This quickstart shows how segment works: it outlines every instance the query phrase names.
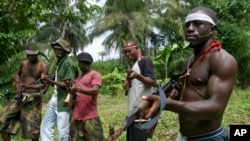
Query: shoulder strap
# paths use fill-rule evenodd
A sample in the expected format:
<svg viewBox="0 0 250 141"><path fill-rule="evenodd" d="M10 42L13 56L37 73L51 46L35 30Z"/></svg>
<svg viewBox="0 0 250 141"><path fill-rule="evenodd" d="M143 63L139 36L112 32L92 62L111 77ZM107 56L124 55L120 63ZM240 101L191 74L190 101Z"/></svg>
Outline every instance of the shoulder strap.
<svg viewBox="0 0 250 141"><path fill-rule="evenodd" d="M201 58L200 62L198 63L201 63L206 55L212 48L217 47L219 51L222 47L221 43L217 40L213 40L215 41L210 42L209 46L201 52L201 53L194 57L194 59L190 64L190 62L189 60L188 68L191 68L194 63L200 58ZM186 73L188 71L186 68L182 73L182 75Z"/></svg>

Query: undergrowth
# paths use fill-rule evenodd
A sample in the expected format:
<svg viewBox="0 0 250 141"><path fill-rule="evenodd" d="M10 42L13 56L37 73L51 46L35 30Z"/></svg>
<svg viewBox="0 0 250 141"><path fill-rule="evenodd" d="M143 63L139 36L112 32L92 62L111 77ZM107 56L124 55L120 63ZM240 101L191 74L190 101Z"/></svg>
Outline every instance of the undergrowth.
<svg viewBox="0 0 250 141"><path fill-rule="evenodd" d="M109 132L109 126L112 125L117 129L122 126L122 125L127 113L127 96L125 96L123 90L122 92L118 92L118 95L112 96L109 94L100 94L98 101L98 107L100 118L101 119L104 131L104 136L107 137ZM224 114L222 125L229 130L229 126L232 124L250 124L250 93L249 95L250 89L243 90L238 88L235 88L232 94L229 102ZM168 111L163 111L156 128L152 139L149 139L149 141L174 141L178 130L178 120L176 114ZM29 141L20 138L20 133L16 136L12 136L12 141ZM116 141L125 141L126 132L124 131L121 136ZM46 103L44 103L43 108L43 113L46 107ZM57 133L55 133L55 138L57 141ZM44 98L47 99L49 98Z"/></svg>

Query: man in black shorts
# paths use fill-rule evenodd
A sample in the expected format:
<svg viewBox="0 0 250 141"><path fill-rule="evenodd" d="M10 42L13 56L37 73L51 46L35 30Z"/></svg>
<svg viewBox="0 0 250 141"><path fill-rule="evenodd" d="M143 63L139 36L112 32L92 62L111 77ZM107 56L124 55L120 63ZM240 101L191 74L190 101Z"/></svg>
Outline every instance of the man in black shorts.
<svg viewBox="0 0 250 141"><path fill-rule="evenodd" d="M128 92L128 113L131 113L136 105L141 101L141 97L146 94L151 94L153 91L152 87L153 88L156 84L156 79L154 71L154 67L152 61L148 58L143 56L141 51L139 47L136 43L135 41L131 40L132 41L128 41L128 42L124 48L125 55L134 63L130 72L123 84L123 88L125 89L129 87ZM147 131L143 129L136 127L136 126L141 123L135 122L130 126L128 127L127 132L127 141L146 141L147 139Z"/></svg>

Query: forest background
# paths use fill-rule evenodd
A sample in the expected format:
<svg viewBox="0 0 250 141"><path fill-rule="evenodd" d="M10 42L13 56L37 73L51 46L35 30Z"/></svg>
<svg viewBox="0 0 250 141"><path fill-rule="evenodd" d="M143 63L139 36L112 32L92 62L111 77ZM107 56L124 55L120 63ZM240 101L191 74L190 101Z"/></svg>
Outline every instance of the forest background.
<svg viewBox="0 0 250 141"><path fill-rule="evenodd" d="M62 37L69 41L73 49L71 56L76 63L75 56L85 48L97 38L109 32L102 43L105 50L98 53L102 59L93 63L92 68L102 73L103 85L101 89L99 107L106 135L107 131L108 125L113 124L119 126L126 114L126 97L121 87L122 80L124 80L126 75L126 67L128 63L122 52L122 48L128 38L133 38L137 40L145 55L151 58L154 64L158 82L164 83L170 79L176 79L181 69L181 65L187 56L191 54L183 35L183 21L188 11L195 6L206 6L215 10L217 14L217 19L218 27L216 35L216 39L220 40L224 48L234 56L238 62L239 68L238 80L228 107L223 125L227 128L231 123L245 124L249 123L249 88L250 80L250 29L249 25L250 15L250 0L143 0L106 0L102 7L92 4L85 0L52 0L48 1L38 0L1 0L0 5L0 50L1 54L0 61L0 110L2 110L11 97L15 94L13 90L13 83L14 75L21 60L26 58L24 51L28 43L34 42L49 59L41 58L50 65L50 74L53 74L55 63L55 56L48 43ZM161 137L173 137L178 128L176 117L173 113L164 112L162 116L162 123L158 127L153 140L161 140ZM115 59L104 59L109 53L113 49L119 52L119 58ZM51 93L51 88L43 100L46 103Z"/></svg>

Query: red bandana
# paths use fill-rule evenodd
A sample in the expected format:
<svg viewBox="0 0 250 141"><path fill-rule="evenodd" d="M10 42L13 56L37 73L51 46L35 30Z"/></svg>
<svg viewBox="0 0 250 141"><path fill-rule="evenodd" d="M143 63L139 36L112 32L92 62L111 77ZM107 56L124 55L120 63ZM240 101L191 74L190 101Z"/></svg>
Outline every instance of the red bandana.
<svg viewBox="0 0 250 141"><path fill-rule="evenodd" d="M126 49L130 49L138 46L134 43L130 43L124 47Z"/></svg>

